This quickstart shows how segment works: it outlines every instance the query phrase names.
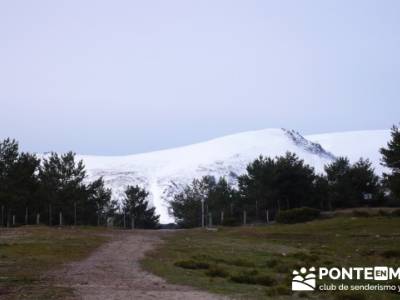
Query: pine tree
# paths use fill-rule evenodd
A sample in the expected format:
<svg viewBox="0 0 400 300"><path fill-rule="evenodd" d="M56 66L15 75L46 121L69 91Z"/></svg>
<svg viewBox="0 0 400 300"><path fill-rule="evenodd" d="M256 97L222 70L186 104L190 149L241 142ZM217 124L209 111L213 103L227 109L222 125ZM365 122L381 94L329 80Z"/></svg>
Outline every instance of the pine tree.
<svg viewBox="0 0 400 300"><path fill-rule="evenodd" d="M392 196L398 200L400 200L400 130L397 126L393 126L391 130L391 139L388 143L386 148L381 148L380 151L382 155L382 164L391 170L391 174L384 174L385 181L390 190L391 190Z"/></svg>
<svg viewBox="0 0 400 300"><path fill-rule="evenodd" d="M130 216L131 220L131 228L157 228L159 224L159 217L161 216L155 214L155 207L149 207L149 204L147 198L149 194L146 190L141 188L138 186L128 186L125 192L125 198L123 202L123 208L126 213Z"/></svg>
<svg viewBox="0 0 400 300"><path fill-rule="evenodd" d="M75 218L75 208L85 201L87 200L86 186L84 185L83 181L86 175L85 168L82 161L75 162L75 155L72 151L62 155L53 152L48 158L45 158L39 172L41 198L45 201L42 202L44 212L47 211L49 219L49 224L53 224L52 219L57 216L59 212L62 212L66 224L74 224Z"/></svg>
<svg viewBox="0 0 400 300"><path fill-rule="evenodd" d="M295 154L289 152L284 155L273 159L261 156L247 166L247 173L239 178L239 189L242 196L242 202L249 215L257 220L266 220L266 210L276 212L282 209L289 209L311 204L313 189L313 184L315 176L313 168L306 164Z"/></svg>
<svg viewBox="0 0 400 300"><path fill-rule="evenodd" d="M170 201L170 205L175 221L180 227L187 228L200 227L202 224L202 206L201 202L206 200L206 194L204 193L201 181L197 179L194 179L191 185L184 187L183 191L175 195L173 200Z"/></svg>
<svg viewBox="0 0 400 300"><path fill-rule="evenodd" d="M0 143L0 190L1 222L3 226L5 223L10 224L11 215L25 216L25 220L21 218L17 218L17 222L23 223L28 222L29 217L25 215L29 207L32 208L35 204L36 200L37 180L36 174L40 161L36 156L26 153L19 153L19 147L17 142L8 138L1 142Z"/></svg>
<svg viewBox="0 0 400 300"><path fill-rule="evenodd" d="M234 194L234 191L223 176L217 180L214 176L204 176L200 179L194 179L191 184L187 185L182 192L178 193L170 203L173 215L177 224L182 227L187 228L198 227L202 226L202 201L204 204L204 219L205 225L209 221L208 217L211 213L213 224L220 224L223 215L229 218L233 218L233 201L237 199Z"/></svg>
<svg viewBox="0 0 400 300"><path fill-rule="evenodd" d="M113 217L117 209L117 205L116 201L111 199L112 193L111 189L105 187L104 181L102 177L94 181L87 186L88 198L84 205L84 209L85 215L83 218L89 224L95 225L99 225L105 222L108 217Z"/></svg>
<svg viewBox="0 0 400 300"><path fill-rule="evenodd" d="M343 157L339 157L336 161L324 167L325 169L329 185L329 196L330 204L335 208L355 207L367 204L374 204L381 199L380 192L379 178L375 174L370 161L361 158L355 163L351 165L347 158ZM372 199L365 199L366 194L371 195Z"/></svg>

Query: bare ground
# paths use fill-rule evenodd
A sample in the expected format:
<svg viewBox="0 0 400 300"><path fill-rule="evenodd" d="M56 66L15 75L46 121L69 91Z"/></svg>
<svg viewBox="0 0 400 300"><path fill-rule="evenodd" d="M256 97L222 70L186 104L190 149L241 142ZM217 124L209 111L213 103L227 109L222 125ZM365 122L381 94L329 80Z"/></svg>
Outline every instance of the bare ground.
<svg viewBox="0 0 400 300"><path fill-rule="evenodd" d="M76 299L105 299L109 300L114 299L143 299L200 300L224 299L225 298L195 290L190 287L168 284L161 278L147 272L142 269L139 262L143 257L146 251L153 249L156 245L162 242L162 235L172 234L167 231L153 231L135 230L134 232L116 231L111 241L102 246L89 257L82 261L70 264L53 274L58 286L73 288Z"/></svg>

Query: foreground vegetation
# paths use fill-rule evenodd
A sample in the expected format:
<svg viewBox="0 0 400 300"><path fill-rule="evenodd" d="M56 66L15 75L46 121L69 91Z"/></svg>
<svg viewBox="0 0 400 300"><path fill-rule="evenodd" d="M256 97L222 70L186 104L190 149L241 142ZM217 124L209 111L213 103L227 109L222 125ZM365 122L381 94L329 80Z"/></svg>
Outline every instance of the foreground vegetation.
<svg viewBox="0 0 400 300"><path fill-rule="evenodd" d="M0 299L62 299L71 295L72 290L62 287L56 286L48 274L51 271L61 267L61 264L82 259L88 255L97 247L108 239L104 234L104 229L90 227L84 228L55 228L40 226L27 226L23 227L10 229L0 228Z"/></svg>
<svg viewBox="0 0 400 300"><path fill-rule="evenodd" d="M300 292L292 293L290 289L291 274L293 270L303 266L347 267L356 266L389 266L398 267L400 263L400 218L393 216L368 216L368 213L359 213L358 211L353 214L346 214L332 218L300 224L247 227L222 227L217 230L208 230L194 229L182 231L175 235L167 238L165 243L155 251L150 253L143 262L144 267L172 283L189 285L212 292L247 299L279 298L284 299L300 298L363 299L398 299L400 295L387 292L354 292L350 294L341 292ZM380 215L385 215L383 210Z"/></svg>

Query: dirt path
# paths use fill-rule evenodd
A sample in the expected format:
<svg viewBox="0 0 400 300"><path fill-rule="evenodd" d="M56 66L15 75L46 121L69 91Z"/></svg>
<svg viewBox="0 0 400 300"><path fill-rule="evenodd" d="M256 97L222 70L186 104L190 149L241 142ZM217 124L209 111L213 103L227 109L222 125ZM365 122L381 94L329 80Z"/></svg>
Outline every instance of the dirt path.
<svg viewBox="0 0 400 300"><path fill-rule="evenodd" d="M105 299L109 300L114 299L155 299L160 300L169 299L176 300L223 299L220 297L203 292L197 291L189 287L167 284L163 279L142 270L139 263L145 252L155 247L161 240L162 235L171 234L164 231L135 231L134 233L130 232L118 232L113 235L112 241L104 245L85 260L67 265L63 270L57 272L57 280L60 286L65 286L74 288L77 299Z"/></svg>

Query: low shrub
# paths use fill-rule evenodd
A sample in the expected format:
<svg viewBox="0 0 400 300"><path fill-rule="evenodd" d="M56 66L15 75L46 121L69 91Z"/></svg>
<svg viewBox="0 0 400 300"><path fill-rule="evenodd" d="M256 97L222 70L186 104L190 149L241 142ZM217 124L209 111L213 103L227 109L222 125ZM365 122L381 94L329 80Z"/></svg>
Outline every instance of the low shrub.
<svg viewBox="0 0 400 300"><path fill-rule="evenodd" d="M256 284L256 277L252 275L244 274L238 274L230 277L230 280L237 283L246 284Z"/></svg>
<svg viewBox="0 0 400 300"><path fill-rule="evenodd" d="M368 211L353 210L352 215L355 217L369 217L371 216L370 213L366 212Z"/></svg>
<svg viewBox="0 0 400 300"><path fill-rule="evenodd" d="M279 261L277 259L273 258L269 260L265 263L266 268L267 267L272 268L276 267L279 263Z"/></svg>
<svg viewBox="0 0 400 300"><path fill-rule="evenodd" d="M394 217L400 217L400 209L396 209L392 211L391 215Z"/></svg>
<svg viewBox="0 0 400 300"><path fill-rule="evenodd" d="M378 215L384 217L392 216L391 215L391 213L385 210L379 209L378 211Z"/></svg>
<svg viewBox="0 0 400 300"><path fill-rule="evenodd" d="M175 266L186 269L207 269L211 266L208 263L196 261L194 260L186 260L182 261L179 261L174 264Z"/></svg>
<svg viewBox="0 0 400 300"><path fill-rule="evenodd" d="M298 223L310 221L316 219L320 216L320 210L312 208L304 207L300 208L298 208L281 211L279 213L276 219L277 222L287 224Z"/></svg>
<svg viewBox="0 0 400 300"><path fill-rule="evenodd" d="M275 281L271 276L267 275L258 275L260 276L256 276L256 283L259 285L268 286L272 286L275 282Z"/></svg>
<svg viewBox="0 0 400 300"><path fill-rule="evenodd" d="M271 297L283 295L291 295L291 292L289 288L285 285L278 285L278 286L270 288L266 291L266 294Z"/></svg>
<svg viewBox="0 0 400 300"><path fill-rule="evenodd" d="M268 286L272 286L275 282L275 281L271 276L267 275L258 275L245 272L239 274L231 276L230 280L237 283L246 284L250 284Z"/></svg>
<svg viewBox="0 0 400 300"><path fill-rule="evenodd" d="M308 293L303 291L304 292L299 292L298 295L299 298L308 298L309 297Z"/></svg>
<svg viewBox="0 0 400 300"><path fill-rule="evenodd" d="M241 225L241 224L240 220L238 220L232 217L227 217L226 219L225 217L221 225L224 226L237 226Z"/></svg>
<svg viewBox="0 0 400 300"><path fill-rule="evenodd" d="M291 271L292 270L291 266L285 263L280 263L274 267L274 270L278 273L286 274L287 273Z"/></svg>
<svg viewBox="0 0 400 300"><path fill-rule="evenodd" d="M394 250L386 250L381 253L381 257L382 256L386 258L400 258L400 250L395 249L397 250L392 249Z"/></svg>
<svg viewBox="0 0 400 300"><path fill-rule="evenodd" d="M319 260L319 256L315 254L310 254L303 252L298 252L291 254L292 257L301 260L302 262L309 263L314 263Z"/></svg>
<svg viewBox="0 0 400 300"><path fill-rule="evenodd" d="M247 267L252 268L250 267L255 267L255 264L253 262L240 258L232 260L226 261L224 262L227 264L232 265L240 267Z"/></svg>
<svg viewBox="0 0 400 300"><path fill-rule="evenodd" d="M225 269L217 265L213 265L206 271L206 275L210 277L220 277L224 278L229 276L229 272Z"/></svg>

